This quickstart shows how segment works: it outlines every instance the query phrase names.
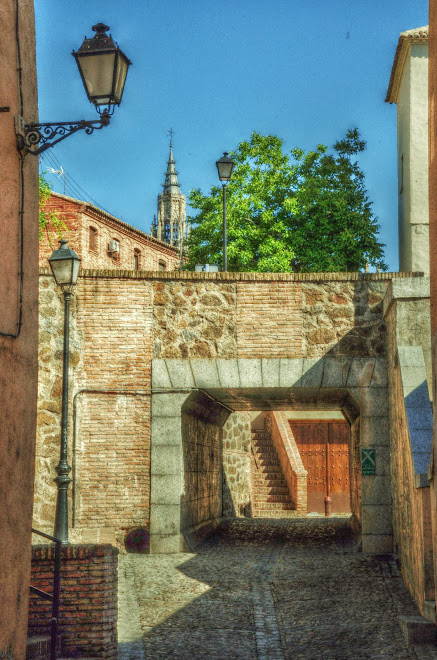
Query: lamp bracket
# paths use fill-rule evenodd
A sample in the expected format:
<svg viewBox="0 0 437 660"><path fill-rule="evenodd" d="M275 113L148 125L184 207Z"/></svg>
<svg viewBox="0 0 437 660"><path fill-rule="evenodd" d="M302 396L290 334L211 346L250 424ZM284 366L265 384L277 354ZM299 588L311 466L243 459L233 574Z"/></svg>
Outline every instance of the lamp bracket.
<svg viewBox="0 0 437 660"><path fill-rule="evenodd" d="M27 153L37 156L66 138L78 131L83 129L88 135L110 124L110 113L106 110L100 115L100 119L87 121L81 120L74 122L60 122L34 123L26 124L21 116L17 115L15 118L15 130L17 138L17 148L23 155Z"/></svg>

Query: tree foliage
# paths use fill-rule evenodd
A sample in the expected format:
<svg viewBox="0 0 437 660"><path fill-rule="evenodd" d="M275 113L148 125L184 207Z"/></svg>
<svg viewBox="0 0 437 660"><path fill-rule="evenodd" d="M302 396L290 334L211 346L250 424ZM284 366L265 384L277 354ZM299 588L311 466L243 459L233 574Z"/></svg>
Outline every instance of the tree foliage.
<svg viewBox="0 0 437 660"><path fill-rule="evenodd" d="M43 175L39 174L39 239L41 240L45 233L51 246L52 244L52 239L54 235L60 238L62 235L62 230L67 228L63 220L54 212L45 210L46 203L50 197L51 193L51 189L49 184L46 180Z"/></svg>
<svg viewBox="0 0 437 660"><path fill-rule="evenodd" d="M250 140L241 142L231 155L236 164L227 192L228 269L234 271L284 272L289 271L321 272L336 271L357 271L369 265L385 271L383 248L377 237L379 227L366 192L364 177L355 156L364 150L366 145L356 129L347 132L346 137L335 144L330 154L324 144L307 153L297 148L289 154L283 153L283 141L275 136L252 133ZM192 269L196 263L222 263L222 186L213 186L209 195L203 195L199 189L190 191L189 203L198 213L191 221L187 268Z"/></svg>

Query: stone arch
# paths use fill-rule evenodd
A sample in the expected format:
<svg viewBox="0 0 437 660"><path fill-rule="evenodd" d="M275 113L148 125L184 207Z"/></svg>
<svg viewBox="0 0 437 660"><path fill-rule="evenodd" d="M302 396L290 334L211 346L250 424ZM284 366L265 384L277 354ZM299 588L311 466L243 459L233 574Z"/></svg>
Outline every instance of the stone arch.
<svg viewBox="0 0 437 660"><path fill-rule="evenodd" d="M362 525L363 552L372 553L390 552L392 544L387 375L386 361L381 358L336 358L324 357L311 359L178 359L152 360L151 506L151 552L179 552L182 548L182 533L189 522L186 517L184 463L186 459L183 438L184 418L188 416L198 424L220 427L232 410L263 410L333 408L342 410L351 425L356 481L354 490L355 508ZM369 447L376 448L376 474L360 478L360 450Z"/></svg>

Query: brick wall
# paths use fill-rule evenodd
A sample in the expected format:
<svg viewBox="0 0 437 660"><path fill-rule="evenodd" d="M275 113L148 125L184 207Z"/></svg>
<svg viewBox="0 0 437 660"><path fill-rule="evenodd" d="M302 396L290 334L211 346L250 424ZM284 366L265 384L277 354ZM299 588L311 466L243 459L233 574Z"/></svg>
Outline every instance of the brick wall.
<svg viewBox="0 0 437 660"><path fill-rule="evenodd" d="M165 265L165 270L173 270L180 267L180 257L177 250L118 219L93 206L53 192L45 207L47 213L54 212L65 222L66 229L62 229L62 237L69 241L69 246L75 250L82 260L81 268L96 269L117 269L134 270L134 250L139 251L139 270L155 271L160 270L159 261ZM45 267L58 239L53 231L44 235L40 245L40 266ZM113 239L119 240L120 248L119 253L110 253L108 249L109 241ZM95 247L90 246L90 226L95 230Z"/></svg>
<svg viewBox="0 0 437 660"><path fill-rule="evenodd" d="M120 544L129 528L149 525L150 474L150 396L152 356L173 358L302 357L329 354L346 339L348 354L373 355L384 350L385 327L381 320L381 297L392 275L329 274L185 273L136 274L131 271L104 271L84 270L72 298L70 370L70 411L68 453L73 482L69 489L71 519L73 523L70 539L75 542L108 542ZM40 382L34 526L49 533L53 531L56 491L54 480L59 448L62 372L63 298L48 271L42 270L40 280ZM318 329L335 333L335 340L329 333L316 339ZM205 515L196 513L198 520Z"/></svg>
<svg viewBox="0 0 437 660"><path fill-rule="evenodd" d="M190 533L199 527L218 520L222 515L222 487L221 428L213 421L209 421L190 414L183 414L182 421L184 484L181 512L181 529L189 543Z"/></svg>
<svg viewBox="0 0 437 660"><path fill-rule="evenodd" d="M75 546L71 545L62 547L61 564L61 596L59 625L63 655L70 657L90 657L105 660L118 657L117 642L117 578L118 551L110 545L96 545ZM54 558L54 546L32 546L31 585L52 594ZM29 612L29 636L48 635L50 630L51 603L32 595L30 599Z"/></svg>
<svg viewBox="0 0 437 660"><path fill-rule="evenodd" d="M302 321L301 312L302 290L301 285L293 282L237 282L237 345L238 357L284 357L289 355L302 356Z"/></svg>

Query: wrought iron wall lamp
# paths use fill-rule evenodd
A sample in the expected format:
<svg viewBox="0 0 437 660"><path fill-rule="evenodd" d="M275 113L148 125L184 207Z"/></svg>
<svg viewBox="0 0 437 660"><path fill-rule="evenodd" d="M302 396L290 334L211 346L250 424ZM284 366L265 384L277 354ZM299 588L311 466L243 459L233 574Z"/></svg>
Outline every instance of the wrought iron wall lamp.
<svg viewBox="0 0 437 660"><path fill-rule="evenodd" d="M81 120L74 122L25 123L24 119L20 116L15 116L15 127L18 149L22 154L29 153L36 156L76 132L83 129L88 135L108 125L115 106L121 103L128 68L131 63L111 37L105 33L110 28L102 23L98 23L91 28L97 33L90 39L85 38L81 46L77 52L73 51L89 101L94 104L101 118L94 120Z"/></svg>

